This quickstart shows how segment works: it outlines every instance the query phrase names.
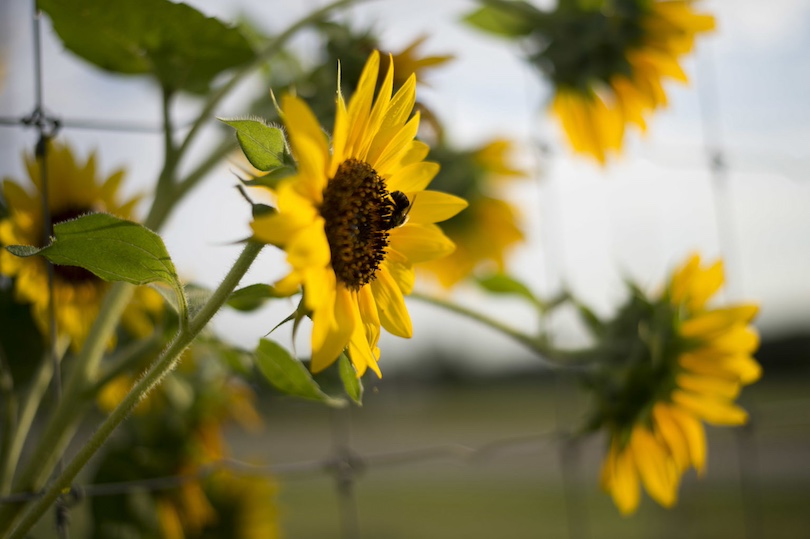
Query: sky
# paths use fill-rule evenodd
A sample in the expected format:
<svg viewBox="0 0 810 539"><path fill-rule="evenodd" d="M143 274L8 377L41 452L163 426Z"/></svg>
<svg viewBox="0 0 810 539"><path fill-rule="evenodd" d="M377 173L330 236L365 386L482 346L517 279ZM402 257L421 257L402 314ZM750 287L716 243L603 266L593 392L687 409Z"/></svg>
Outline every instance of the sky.
<svg viewBox="0 0 810 539"><path fill-rule="evenodd" d="M381 30L384 46L396 51L424 33L429 36L424 48L429 53L456 55L453 63L428 75L429 87L420 87L418 97L439 113L454 144L469 148L499 136L516 140L518 161L531 173L527 179L511 187L505 195L520 209L527 242L510 257L510 272L546 296L565 286L603 315L609 315L624 297L623 280L630 277L649 290L657 290L672 267L696 250L709 259L724 256L729 283L724 298L758 301L763 308L757 324L765 335L810 329L810 258L810 143L810 1L772 0L764 10L761 0L709 0L698 3L717 17L718 31L699 41L696 53L684 63L691 85L667 84L670 106L652 119L647 134L630 133L626 154L604 168L572 155L546 110L551 92L508 43L476 32L458 22L475 3L459 0L378 0L361 4L345 14L360 28L370 23ZM214 287L240 251L233 243L249 235L249 211L235 190L231 165L223 164L184 202L164 229L164 240L183 277ZM107 120L160 126L159 93L144 78L109 76L64 51L46 19L44 29L45 102L48 110L64 118ZM462 365L488 370L538 361L518 345L473 323L411 300L409 306L415 324L413 343L387 336L382 340L383 359L396 368L410 368L436 350ZM0 117L20 117L33 109L30 1L12 0L0 3L0 55L5 58L6 72L0 87ZM161 134L118 133L65 129L62 134L82 156L97 147L100 171L127 168L127 193L147 191L161 166ZM194 0L187 2L208 14L229 21L246 14L262 29L272 34L320 2L299 2ZM215 328L229 340L249 348L293 309L292 303L280 302L250 317L226 311L214 321ZM448 297L530 331L539 323L532 311L518 301L488 297L472 286L462 286ZM34 132L0 126L0 176L22 179L21 152L34 144ZM271 282L284 274L284 255L268 247L244 282ZM218 116L242 115L250 97L266 89L252 79L216 111ZM581 344L582 332L571 313L563 312L549 321L561 344ZM192 117L200 102L187 98L178 103L173 116L178 124ZM711 172L709 155L720 150L728 167L720 178ZM206 136L186 166L203 157L212 137ZM295 342L300 353L307 353L306 336ZM283 342L290 333L281 329L273 335ZM308 45L305 37L295 44L305 51Z"/></svg>

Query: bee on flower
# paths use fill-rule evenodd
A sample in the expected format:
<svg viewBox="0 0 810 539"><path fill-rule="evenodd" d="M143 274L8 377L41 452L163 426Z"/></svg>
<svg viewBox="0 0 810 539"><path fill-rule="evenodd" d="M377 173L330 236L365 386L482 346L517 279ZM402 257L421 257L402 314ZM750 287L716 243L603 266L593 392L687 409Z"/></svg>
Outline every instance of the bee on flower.
<svg viewBox="0 0 810 539"><path fill-rule="evenodd" d="M348 104L339 90L331 143L304 100L288 94L281 99L280 110L298 173L282 181L276 190L277 212L253 219L252 227L255 239L285 249L291 272L274 286L280 291L303 291L303 302L313 321L311 370L316 373L330 366L346 348L359 377L369 368L380 377L378 341L381 327L394 335L410 338L413 329L404 298L414 288L414 264L447 256L455 247L435 223L447 220L468 205L462 198L425 189L439 170L439 165L424 160L430 148L415 138L419 125L419 112L412 115L415 99L415 79L413 75L393 94L394 66L390 66L377 89L381 55L376 51L370 55ZM410 202L404 222L392 218L399 192Z"/></svg>

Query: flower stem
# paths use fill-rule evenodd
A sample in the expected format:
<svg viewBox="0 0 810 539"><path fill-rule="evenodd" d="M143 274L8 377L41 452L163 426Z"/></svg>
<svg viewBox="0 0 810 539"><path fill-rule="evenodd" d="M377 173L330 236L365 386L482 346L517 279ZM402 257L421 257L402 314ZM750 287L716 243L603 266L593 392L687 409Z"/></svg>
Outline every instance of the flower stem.
<svg viewBox="0 0 810 539"><path fill-rule="evenodd" d="M82 394L88 381L94 377L105 348L117 326L118 319L131 298L135 286L125 283L114 283L107 293L80 353L73 362L73 368L67 380L62 397L65 404L56 408L46 424L33 451L14 483L13 492L32 492L42 487L73 436L87 407L87 403ZM21 448L40 401L53 373L53 366L40 368L23 408L15 437L20 438L14 443ZM0 529L4 528L16 515L22 507L8 504L0 510Z"/></svg>
<svg viewBox="0 0 810 539"><path fill-rule="evenodd" d="M9 537L13 539L22 539L60 495L68 491L75 477L138 403L175 367L181 354L205 326L224 303L233 291L261 250L264 245L249 241L240 256L222 282L209 299L191 320L186 331L180 331L147 372L138 381L122 401L111 413L47 489L42 497L32 504L24 514L21 521Z"/></svg>
<svg viewBox="0 0 810 539"><path fill-rule="evenodd" d="M233 75L229 81L212 93L179 149L179 155L183 155L195 138L202 126L211 119L214 110L225 96L250 73L280 51L284 44L301 29L324 18L334 10L353 4L357 0L338 0L308 14L290 26L282 33L273 39L263 50L259 51L253 61L245 65Z"/></svg>
<svg viewBox="0 0 810 539"><path fill-rule="evenodd" d="M499 332L504 334L522 344L541 357L552 367L559 368L571 368L584 366L592 362L595 358L594 350L587 349L579 350L558 349L552 346L543 334L535 336L526 334L486 315L448 301L439 298L418 293L412 293L411 297L461 315L481 323Z"/></svg>

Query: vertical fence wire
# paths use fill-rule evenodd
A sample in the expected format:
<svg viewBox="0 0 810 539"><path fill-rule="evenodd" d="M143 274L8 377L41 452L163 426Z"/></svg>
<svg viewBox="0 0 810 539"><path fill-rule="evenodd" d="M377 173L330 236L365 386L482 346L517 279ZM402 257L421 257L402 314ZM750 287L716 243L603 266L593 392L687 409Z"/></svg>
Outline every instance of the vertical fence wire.
<svg viewBox="0 0 810 539"><path fill-rule="evenodd" d="M32 32L34 75L34 88L35 106L32 118L38 132L35 154L35 158L39 163L40 184L43 228L41 241L43 246L48 244L53 231L49 185L48 155L49 149L49 140L55 135L58 124L50 121L44 108L44 74L41 25L42 17L35 0L32 0ZM53 370L52 383L55 406L61 406L62 387L60 360L57 350L57 341L55 284L54 265L45 259L48 291L48 353ZM55 521L58 538L63 539L69 538L69 509L62 496L55 506ZM64 466L64 459L62 455L57 464L56 474L60 473Z"/></svg>
<svg viewBox="0 0 810 539"><path fill-rule="evenodd" d="M721 103L716 66L711 51L704 51L701 57L702 71L697 85L704 149L708 161L707 165L711 175L712 192L719 249L725 262L727 298L733 301L742 299L743 289L740 254L732 194L730 171L723 139ZM762 519L761 486L759 475L759 461L754 429L755 425L752 418L749 424L736 430L734 439L738 463L741 502L746 539L760 539L765 537Z"/></svg>
<svg viewBox="0 0 810 539"><path fill-rule="evenodd" d="M341 539L360 539L359 516L355 490L356 476L357 469L351 448L350 410L347 406L332 410L331 414L332 450L332 464L335 477L341 533Z"/></svg>

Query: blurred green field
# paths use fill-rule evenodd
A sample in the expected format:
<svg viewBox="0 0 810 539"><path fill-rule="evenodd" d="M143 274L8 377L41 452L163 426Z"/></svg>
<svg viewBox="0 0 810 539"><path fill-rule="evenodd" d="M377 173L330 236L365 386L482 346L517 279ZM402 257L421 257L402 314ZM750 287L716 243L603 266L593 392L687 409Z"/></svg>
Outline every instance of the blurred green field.
<svg viewBox="0 0 810 539"><path fill-rule="evenodd" d="M576 387L564 381L534 379L517 382L459 384L428 388L387 380L368 394L364 408L351 410L351 447L359 456L455 444L476 448L497 440L513 441L478 459L436 458L393 465L372 465L360 472L355 487L357 517L361 538L386 539L463 537L468 539L505 538L810 538L810 408L806 380L785 379L765 381L745 390L741 401L753 415L751 429L709 428L709 469L702 479L691 472L685 477L678 506L668 511L645 499L636 515L623 519L597 485L603 440L594 436L573 449L548 440L521 441L517 438L554 431L557 420L570 427L584 405ZM275 398L267 403L268 428L259 441L233 436L239 455L278 464L325 458L331 449L330 412L311 404ZM334 478L328 475L282 480L279 499L285 538L340 538L341 511ZM564 482L563 457L569 464Z"/></svg>
<svg viewBox="0 0 810 539"><path fill-rule="evenodd" d="M692 471L685 476L677 507L667 511L645 498L637 514L623 519L597 485L604 441L597 435L574 447L564 446L548 436L560 425L572 428L586 403L574 383L532 373L524 377L426 384L389 377L367 390L364 407L350 409L350 447L356 456L405 456L412 450L439 448L432 457L396 463L376 461L359 471L353 489L360 538L369 539L443 539L447 537L529 539L632 539L667 538L790 539L810 537L810 401L807 374L766 379L744 391L740 402L752 413L752 428L738 429L709 428L709 464L705 477L698 479ZM323 460L332 453L335 412L313 403L271 396L260 402L267 426L262 433L248 434L234 427L226 433L234 456L251 462L284 466L294 463ZM341 538L342 513L334 477L324 472L280 476L278 502L284 536L288 539ZM72 509L71 537L86 536L87 503L80 503ZM480 448L497 441L504 442L473 459L453 458L447 448ZM53 538L53 519L38 525L32 537Z"/></svg>

